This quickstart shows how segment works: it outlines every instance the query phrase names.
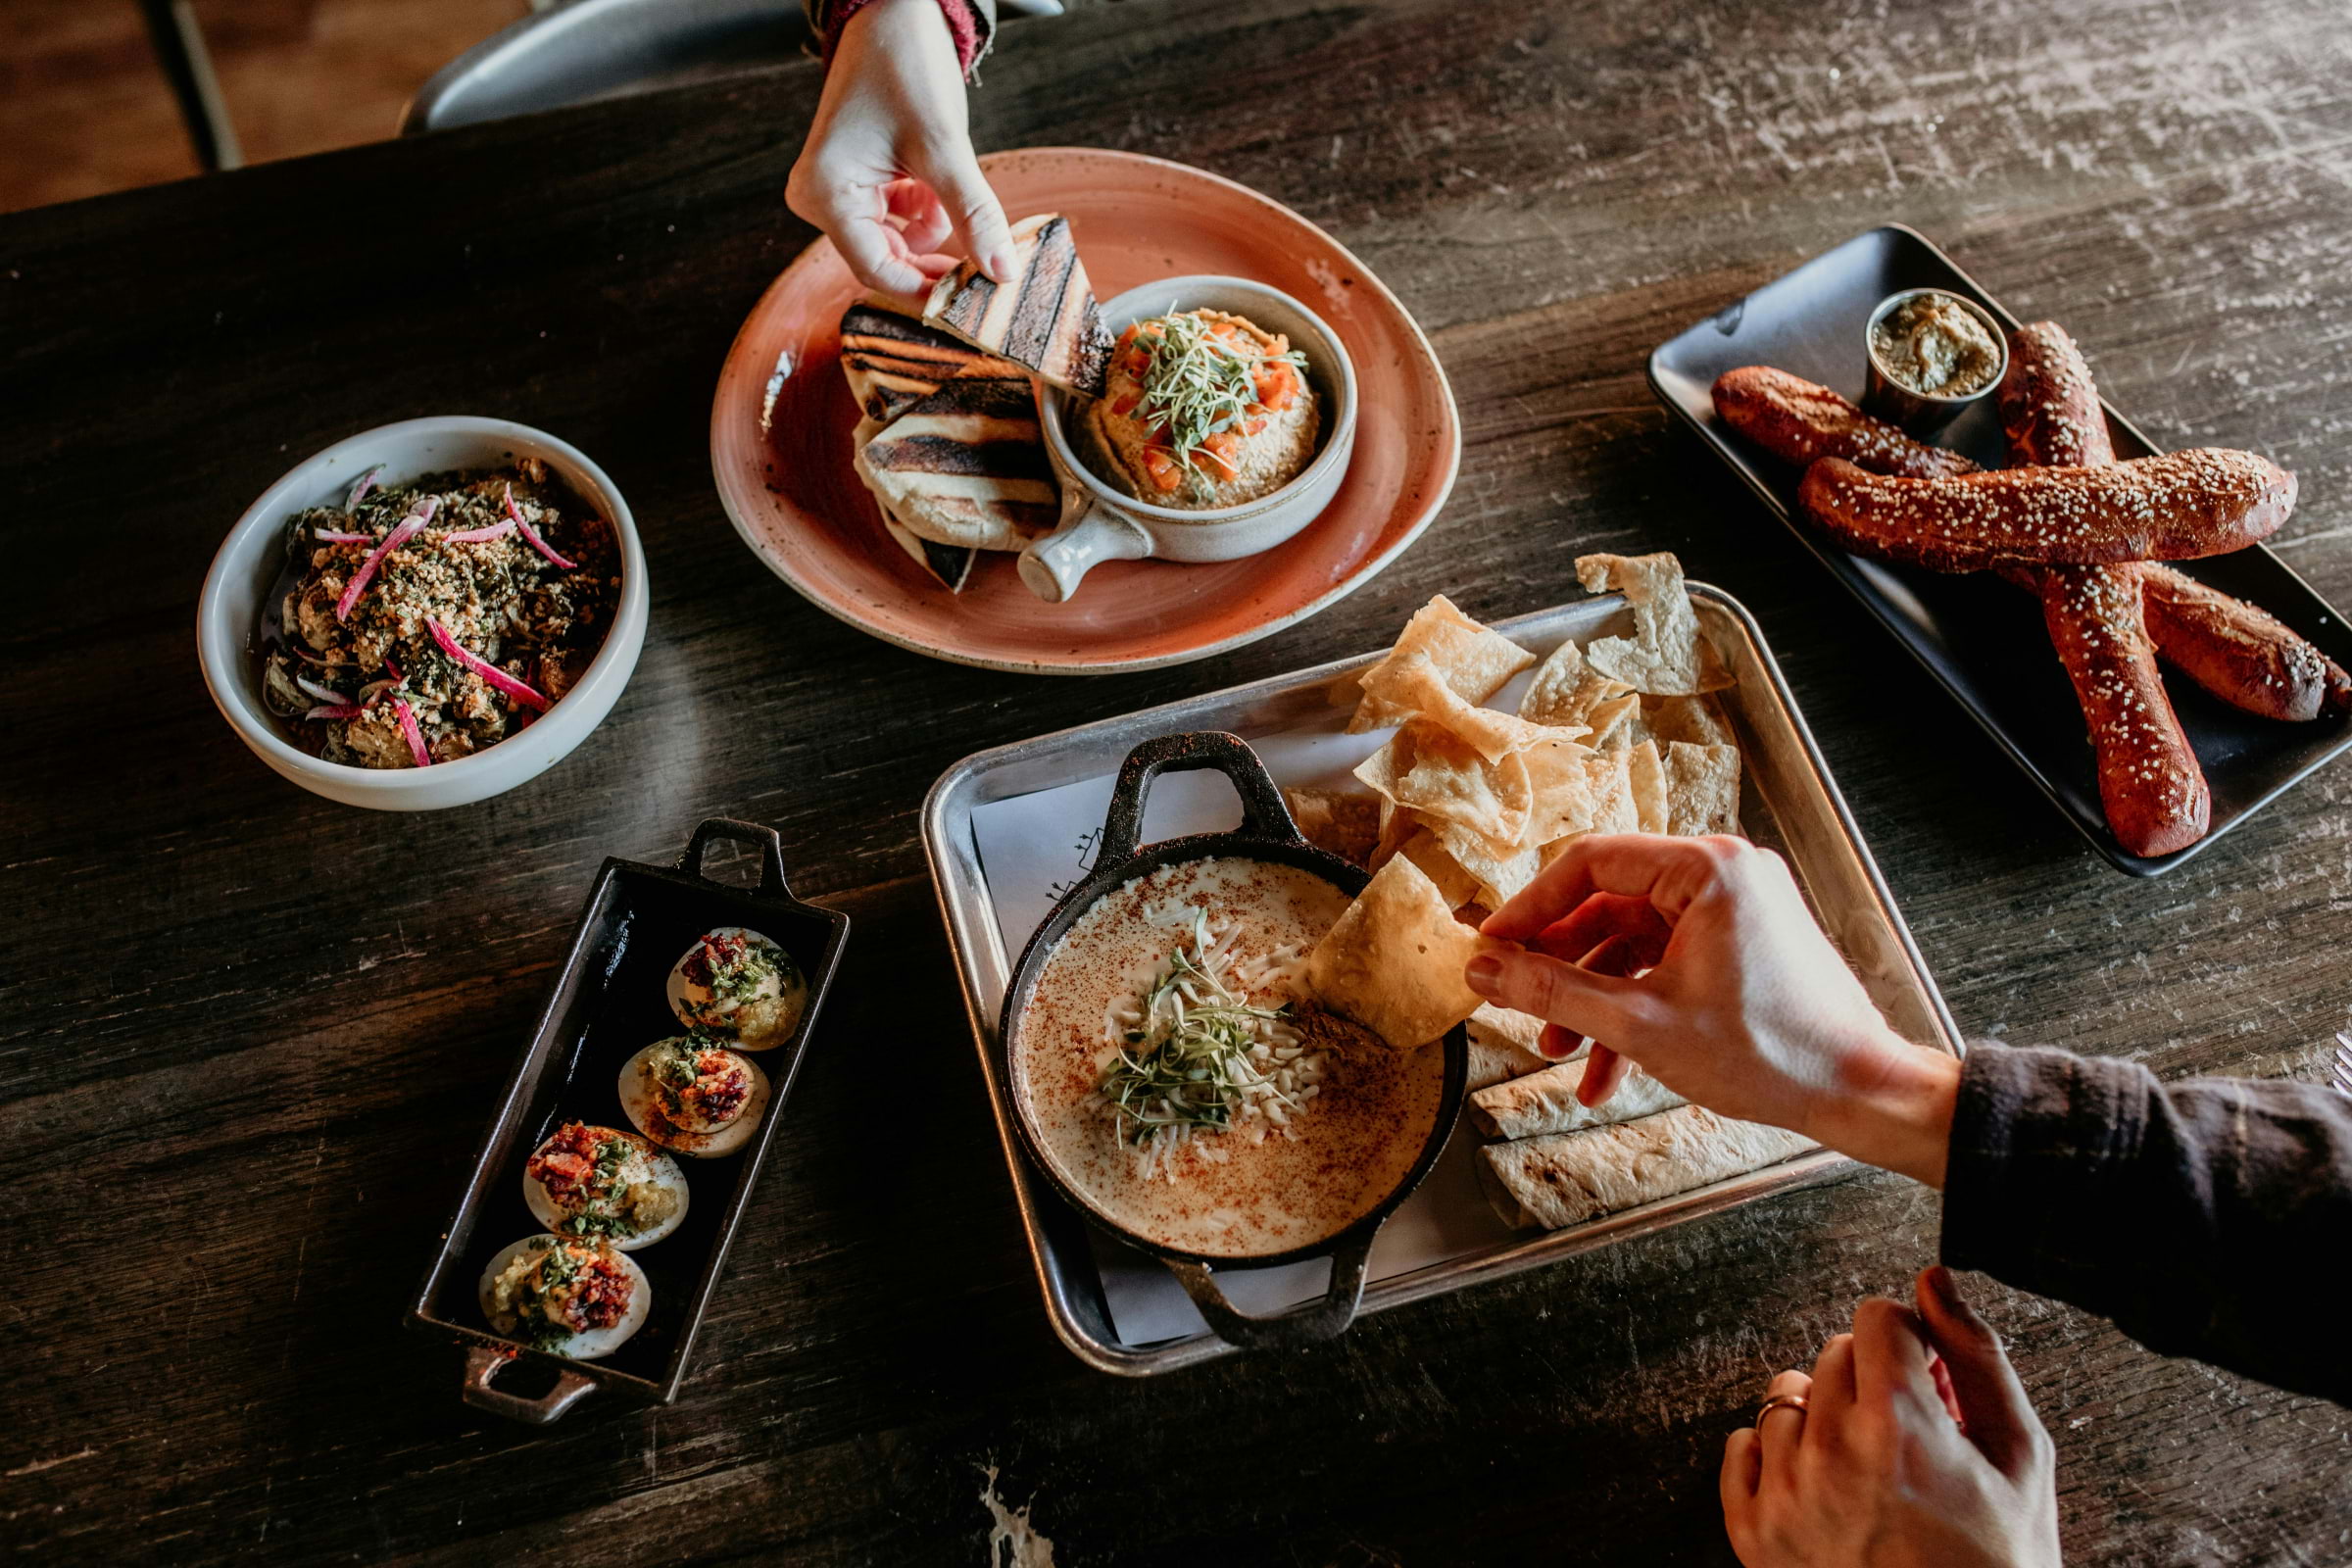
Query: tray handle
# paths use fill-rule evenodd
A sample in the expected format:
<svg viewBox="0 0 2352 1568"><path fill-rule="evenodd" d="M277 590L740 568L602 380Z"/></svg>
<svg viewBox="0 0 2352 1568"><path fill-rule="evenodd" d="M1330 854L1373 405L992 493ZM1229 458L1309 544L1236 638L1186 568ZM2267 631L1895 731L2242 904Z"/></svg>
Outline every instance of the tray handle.
<svg viewBox="0 0 2352 1568"><path fill-rule="evenodd" d="M1345 1240L1332 1253L1331 1281L1322 1298L1263 1318L1242 1313L1226 1298L1207 1264L1187 1259L1163 1260L1216 1335L1227 1343L1248 1348L1284 1348L1335 1338L1350 1325L1359 1308L1369 1255L1378 1227L1372 1227L1360 1236Z"/></svg>
<svg viewBox="0 0 2352 1568"><path fill-rule="evenodd" d="M778 834L770 827L729 818L708 818L700 823L678 863L681 871L710 881L702 868L706 853L712 840L725 840L752 846L760 853L761 878L757 892L763 896L789 898Z"/></svg>
<svg viewBox="0 0 2352 1568"><path fill-rule="evenodd" d="M555 1422L596 1388L595 1380L568 1368L561 1371L555 1385L547 1394L532 1399L494 1388L494 1376L513 1358L512 1353L492 1347L468 1347L461 1391L465 1403L521 1422L543 1426Z"/></svg>
<svg viewBox="0 0 2352 1568"><path fill-rule="evenodd" d="M1093 863L1101 867L1130 858L1140 848L1143 817L1151 784L1162 772L1208 769L1223 773L1235 787L1243 806L1243 831L1261 838L1303 844L1279 789L1252 749L1237 735L1217 730L1165 736L1140 744L1125 759L1116 782Z"/></svg>

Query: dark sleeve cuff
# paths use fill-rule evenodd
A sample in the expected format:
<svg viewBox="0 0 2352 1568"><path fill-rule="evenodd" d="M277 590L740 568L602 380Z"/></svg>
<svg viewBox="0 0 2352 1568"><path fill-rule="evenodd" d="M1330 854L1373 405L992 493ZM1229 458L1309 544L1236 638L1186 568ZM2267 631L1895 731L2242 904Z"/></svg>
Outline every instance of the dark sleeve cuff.
<svg viewBox="0 0 2352 1568"><path fill-rule="evenodd" d="M2048 1282L2031 1287L2076 1298L2074 1274L2097 1274L2096 1248L2084 1248L2083 1224L2097 1212L2117 1174L2139 1155L2156 1080L2142 1068L2127 1061L1983 1043L1972 1045L1963 1067L1947 1155L1941 1256L1946 1265Z"/></svg>

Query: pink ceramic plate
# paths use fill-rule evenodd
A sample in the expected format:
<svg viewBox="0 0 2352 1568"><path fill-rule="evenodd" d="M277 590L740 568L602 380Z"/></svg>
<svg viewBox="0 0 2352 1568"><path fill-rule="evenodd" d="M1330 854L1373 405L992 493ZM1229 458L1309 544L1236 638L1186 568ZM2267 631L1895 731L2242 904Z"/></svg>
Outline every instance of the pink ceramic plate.
<svg viewBox="0 0 2352 1568"><path fill-rule="evenodd" d="M1460 426L1446 376L1426 339L1397 300L1345 248L1297 214L1230 180L1179 164L1111 150L1059 148L1000 152L981 162L1011 218L1055 211L1068 217L1099 298L1161 277L1210 272L1256 278L1307 302L1346 342L1359 379L1359 427L1350 471L1325 514L1286 544L1257 556L1212 565L1120 561L1097 566L1069 604L1046 605L1022 586L1009 554L985 555L960 596L938 586L889 539L851 461L857 408L838 368L838 318L860 290L827 240L818 240L774 281L744 325L724 365L714 401L710 438L714 482L736 528L767 566L822 609L885 640L944 660L1027 673L1094 673L1155 667L1206 657L1275 632L1332 604L1376 574L1422 531L1446 500L1459 467Z"/></svg>

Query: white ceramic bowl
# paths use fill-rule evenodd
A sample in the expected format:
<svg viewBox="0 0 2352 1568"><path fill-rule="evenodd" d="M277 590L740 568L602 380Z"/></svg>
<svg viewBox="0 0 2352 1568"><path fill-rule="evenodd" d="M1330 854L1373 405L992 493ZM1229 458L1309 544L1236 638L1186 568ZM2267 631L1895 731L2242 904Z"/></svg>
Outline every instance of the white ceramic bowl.
<svg viewBox="0 0 2352 1568"><path fill-rule="evenodd" d="M1285 542L1317 518L1332 502L1351 459L1357 420L1355 374L1345 347L1327 323L1293 297L1271 286L1243 278L1207 274L1162 279L1125 292L1101 307L1101 322L1114 338L1133 322L1176 311L1212 309L1246 317L1263 329L1284 334L1307 356L1307 377L1323 401L1324 426L1317 453L1308 466L1276 492L1237 506L1199 510L1171 508L1137 500L1097 474L1067 427L1086 404L1041 383L1041 427L1064 498L1058 526L1020 554L1017 570L1030 591L1049 603L1062 603L1076 593L1086 572L1103 561L1152 557L1180 562L1222 562L1257 554Z"/></svg>
<svg viewBox="0 0 2352 1568"><path fill-rule="evenodd" d="M445 415L395 422L347 438L301 463L270 486L238 519L216 556L201 592L197 621L198 654L207 685L220 710L252 751L277 772L305 789L344 804L385 810L435 809L470 804L523 784L565 757L605 718L638 663L647 621L648 592L643 552L628 505L604 471L571 445L526 425L489 417ZM259 663L254 648L263 602L282 567L286 518L305 508L337 503L360 472L380 463L390 482L435 471L503 466L524 456L538 458L612 524L617 544L621 583L612 626L581 680L527 728L475 755L423 768L371 769L321 760L288 742L261 700Z"/></svg>

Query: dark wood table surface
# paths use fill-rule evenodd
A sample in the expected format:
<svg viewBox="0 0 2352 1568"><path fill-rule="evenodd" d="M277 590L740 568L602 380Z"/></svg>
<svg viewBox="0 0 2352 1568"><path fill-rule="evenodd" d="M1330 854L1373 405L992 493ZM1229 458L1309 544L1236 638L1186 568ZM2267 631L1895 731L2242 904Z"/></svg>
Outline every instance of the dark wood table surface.
<svg viewBox="0 0 2352 1568"><path fill-rule="evenodd" d="M2304 504L2276 544L2332 601L2351 605L2352 14L2332 0L1799 3L1163 0L1009 28L973 102L979 145L1101 143L1195 162L1291 203L1358 251L1430 329L1459 396L1467 442L1460 486L1429 534L1375 583L1312 621L1214 662L1125 678L1031 680L925 662L833 621L755 564L711 492L705 434L712 383L736 324L808 235L779 196L818 84L813 66L0 219L0 1174L10 1284L0 1307L0 1541L23 1562L339 1560L965 1562L986 1558L985 1466L1069 1563L1724 1562L1715 1461L1764 1383L1935 1255L1936 1195L1873 1174L1365 1321L1330 1348L1133 1384L1082 1370L1046 1328L915 831L927 784L971 750L1378 646L1433 591L1494 616L1572 599L1578 551L1669 549L1755 609L1965 1030L2137 1057L2164 1072L2313 1076L2352 999L2352 773L2334 766L2172 877L2131 881L2099 863L1961 713L1650 400L1641 367L1655 343L1812 253L1890 219L1920 226L2021 313L2068 322L2118 403L2163 442L2249 445L2299 471ZM678 1403L657 1411L596 1401L546 1431L481 1418L458 1403L456 1350L398 1326L594 868L609 854L662 859L713 812L779 827L801 891L852 913L854 945ZM595 455L632 499L651 555L652 627L636 678L606 725L563 766L481 808L410 817L354 811L296 791L249 757L205 697L189 636L199 580L227 523L297 458L372 423L461 410L535 422ZM2341 1562L2352 1518L2352 1414L2140 1349L2099 1320L1979 1282L2057 1444L2066 1545L2075 1563Z"/></svg>

